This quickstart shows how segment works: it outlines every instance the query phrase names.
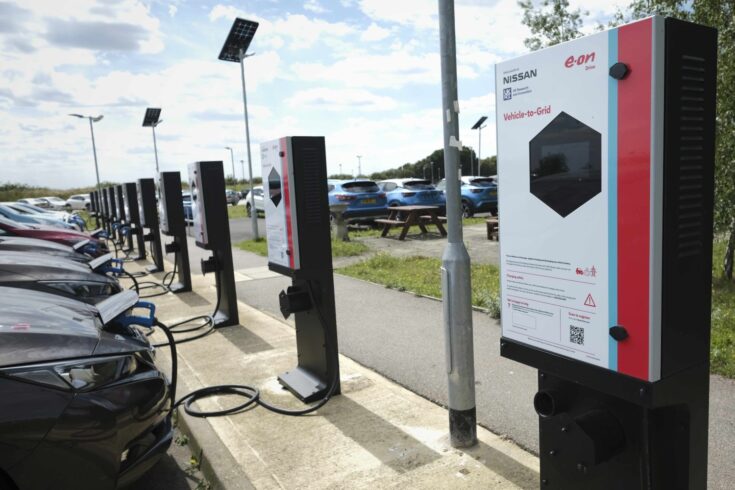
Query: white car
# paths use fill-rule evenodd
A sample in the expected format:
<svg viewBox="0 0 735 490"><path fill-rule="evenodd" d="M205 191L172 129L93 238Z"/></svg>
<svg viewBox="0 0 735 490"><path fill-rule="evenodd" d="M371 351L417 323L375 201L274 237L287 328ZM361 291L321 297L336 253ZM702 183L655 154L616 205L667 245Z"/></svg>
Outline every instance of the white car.
<svg viewBox="0 0 735 490"><path fill-rule="evenodd" d="M255 186L253 189L254 200L256 209L259 214L265 212L264 207L264 195L263 186ZM251 201L250 192L248 192L243 199L244 204L246 208L247 217L251 217Z"/></svg>
<svg viewBox="0 0 735 490"><path fill-rule="evenodd" d="M49 202L51 208L57 210L64 210L66 206L66 201L58 197L52 196L48 197L41 198Z"/></svg>
<svg viewBox="0 0 735 490"><path fill-rule="evenodd" d="M67 199L65 204L67 208L71 208L73 210L79 210L84 209L89 210L91 205L91 200L89 194L79 194L77 195L72 195Z"/></svg>

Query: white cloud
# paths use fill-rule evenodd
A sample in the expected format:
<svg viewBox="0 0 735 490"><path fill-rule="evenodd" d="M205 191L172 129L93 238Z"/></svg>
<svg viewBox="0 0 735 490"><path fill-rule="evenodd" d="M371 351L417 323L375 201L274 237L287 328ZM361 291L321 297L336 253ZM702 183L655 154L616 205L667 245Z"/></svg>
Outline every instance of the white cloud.
<svg viewBox="0 0 735 490"><path fill-rule="evenodd" d="M169 4L168 10L169 16L173 18L177 14L178 10L178 8L176 5L172 4L170 6Z"/></svg>
<svg viewBox="0 0 735 490"><path fill-rule="evenodd" d="M362 34L360 40L366 42L370 42L379 41L384 39L391 35L391 30L381 27L373 22Z"/></svg>
<svg viewBox="0 0 735 490"><path fill-rule="evenodd" d="M321 5L318 0L307 0L304 5L304 9L315 13L324 13L328 11L328 10Z"/></svg>
<svg viewBox="0 0 735 490"><path fill-rule="evenodd" d="M437 2L426 0L360 0L359 4L362 11L369 17L374 19L423 29L430 28L438 28L437 12L438 14Z"/></svg>
<svg viewBox="0 0 735 490"><path fill-rule="evenodd" d="M286 103L292 107L299 108L311 108L319 110L363 112L385 111L395 109L398 105L395 99L390 97L377 95L366 90L356 89L337 89L315 88L299 91L287 99Z"/></svg>

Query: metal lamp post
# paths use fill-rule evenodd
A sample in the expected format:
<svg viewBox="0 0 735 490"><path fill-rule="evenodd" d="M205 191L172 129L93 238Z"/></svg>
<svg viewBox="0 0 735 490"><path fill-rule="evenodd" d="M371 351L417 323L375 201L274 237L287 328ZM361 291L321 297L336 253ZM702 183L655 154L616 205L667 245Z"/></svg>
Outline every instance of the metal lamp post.
<svg viewBox="0 0 735 490"><path fill-rule="evenodd" d="M478 152L477 156L478 166L477 164L478 175L481 175L481 132L484 127L486 127L486 124L482 124L487 120L487 116L482 116L473 126L471 129L474 130L478 130Z"/></svg>
<svg viewBox="0 0 735 490"><path fill-rule="evenodd" d="M454 0L439 0L440 49L442 89L442 119L443 123L446 206L448 230L448 242L442 257L442 268L443 314L446 348L450 443L455 447L466 447L474 445L477 441L471 292L470 259L463 241L458 170L459 153L462 147L459 137L459 117L456 62L456 46Z"/></svg>
<svg viewBox="0 0 735 490"><path fill-rule="evenodd" d="M87 116L79 114L69 114L69 116L75 117L83 119L88 119L90 128L92 142L96 176L98 194L100 195L102 194L98 167L98 161L96 151L96 147L93 127L93 123L98 122L102 120L104 116L100 115L95 117L91 116Z"/></svg>
<svg viewBox="0 0 735 490"><path fill-rule="evenodd" d="M357 176L355 177L359 178L362 172L361 171L361 160L362 156L361 155L357 155L358 163L358 167Z"/></svg>
<svg viewBox="0 0 735 490"><path fill-rule="evenodd" d="M161 108L147 108L142 126L145 127L152 127L154 148L154 152L156 167L156 177L160 173L159 168L159 163L157 153L157 143L156 138L155 129L159 124L163 122L160 118Z"/></svg>
<svg viewBox="0 0 735 490"><path fill-rule="evenodd" d="M228 146L223 148L230 151L231 156L232 172L232 176L234 182L236 180L235 173L234 153L232 148ZM243 174L243 180L245 177L243 172Z"/></svg>
<svg viewBox="0 0 735 490"><path fill-rule="evenodd" d="M251 155L247 101L245 78L244 59L253 54L247 54L247 50L259 25L257 22L238 18L236 18L227 37L219 55L220 60L240 63L243 99L246 145L248 161L250 187L251 209L251 219L252 233L255 240L259 239L257 216L253 189L252 160Z"/></svg>

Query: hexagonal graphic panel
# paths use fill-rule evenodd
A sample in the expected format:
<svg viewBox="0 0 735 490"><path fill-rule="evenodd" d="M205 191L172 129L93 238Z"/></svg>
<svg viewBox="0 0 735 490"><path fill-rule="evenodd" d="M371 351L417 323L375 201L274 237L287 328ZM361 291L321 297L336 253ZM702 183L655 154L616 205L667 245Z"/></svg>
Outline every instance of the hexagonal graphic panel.
<svg viewBox="0 0 735 490"><path fill-rule="evenodd" d="M279 174L274 167L268 175L268 183L269 197L273 204L277 207L281 201L282 197L281 179Z"/></svg>
<svg viewBox="0 0 735 490"><path fill-rule="evenodd" d="M601 192L601 134L568 114L562 111L529 142L530 168L530 192L561 216L566 217Z"/></svg>

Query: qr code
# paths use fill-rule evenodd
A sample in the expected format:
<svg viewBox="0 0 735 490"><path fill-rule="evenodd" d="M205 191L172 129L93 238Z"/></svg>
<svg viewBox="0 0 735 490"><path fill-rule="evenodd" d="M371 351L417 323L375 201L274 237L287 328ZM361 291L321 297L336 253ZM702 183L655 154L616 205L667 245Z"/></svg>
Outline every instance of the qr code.
<svg viewBox="0 0 735 490"><path fill-rule="evenodd" d="M570 326L570 342L574 344L580 345L584 345L584 328L580 327Z"/></svg>
<svg viewBox="0 0 735 490"><path fill-rule="evenodd" d="M503 91L503 100L508 100L512 99L512 89L510 88L504 88Z"/></svg>

